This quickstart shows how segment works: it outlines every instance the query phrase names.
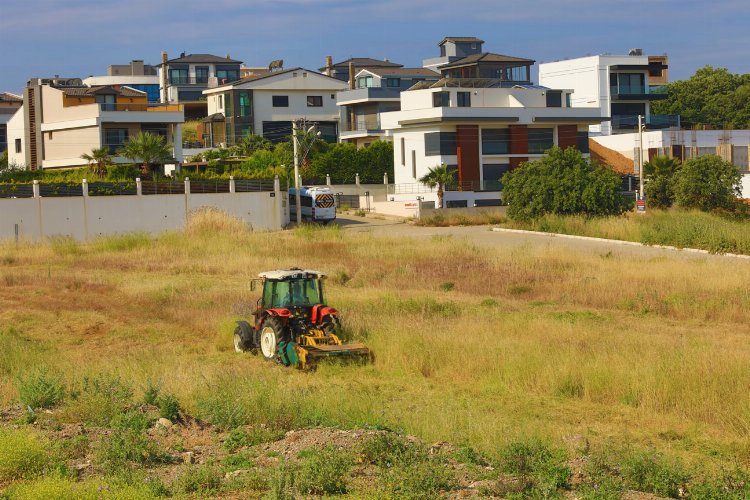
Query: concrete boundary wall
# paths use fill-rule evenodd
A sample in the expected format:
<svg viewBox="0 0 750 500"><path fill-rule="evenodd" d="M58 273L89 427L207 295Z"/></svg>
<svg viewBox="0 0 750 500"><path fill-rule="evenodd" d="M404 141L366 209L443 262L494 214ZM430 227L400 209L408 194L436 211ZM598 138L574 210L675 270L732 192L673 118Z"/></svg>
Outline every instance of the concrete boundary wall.
<svg viewBox="0 0 750 500"><path fill-rule="evenodd" d="M19 239L38 241L51 236L70 236L78 240L88 240L96 237L140 231L154 233L182 228L191 212L206 207L216 208L242 220L255 230L281 230L288 222L288 211L285 197L277 190L268 192L219 193L213 194L141 195L59 197L45 198L37 196L33 198L0 199L0 239L15 238L17 230Z"/></svg>

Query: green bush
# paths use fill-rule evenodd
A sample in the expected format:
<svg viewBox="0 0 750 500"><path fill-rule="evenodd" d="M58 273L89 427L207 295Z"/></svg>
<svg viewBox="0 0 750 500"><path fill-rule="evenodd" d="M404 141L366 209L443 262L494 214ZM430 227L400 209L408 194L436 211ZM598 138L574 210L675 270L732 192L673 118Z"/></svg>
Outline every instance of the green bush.
<svg viewBox="0 0 750 500"><path fill-rule="evenodd" d="M584 157L574 148L562 149L555 147L546 152L546 156L538 160L523 164L517 169L505 175L502 181L504 186L503 195L504 199L509 205L507 213L512 219L523 220L536 219L545 214L580 214L588 216L619 215L628 208L628 202L620 195L621 180L619 175L596 164Z"/></svg>
<svg viewBox="0 0 750 500"><path fill-rule="evenodd" d="M223 444L224 448L231 452L244 447L254 446L259 444L278 440L284 436L284 431L275 431L266 427L255 426L248 431L241 429L233 429L226 438Z"/></svg>
<svg viewBox="0 0 750 500"><path fill-rule="evenodd" d="M689 486L688 490L690 497L703 500L737 500L750 498L750 475L745 471L740 468L731 472L725 473L718 477L709 478L697 481Z"/></svg>
<svg viewBox="0 0 750 500"><path fill-rule="evenodd" d="M693 208L705 211L720 209L733 211L738 208L738 197L741 193L740 187L742 177L739 171L732 163L723 160L717 155L704 155L687 160L674 175L674 186L675 200L678 205L685 208Z"/></svg>
<svg viewBox="0 0 750 500"><path fill-rule="evenodd" d="M151 405L157 405L161 389L159 385L154 384L153 382L149 381L144 391L143 400L144 404Z"/></svg>
<svg viewBox="0 0 750 500"><path fill-rule="evenodd" d="M39 480L11 485L2 497L22 500L53 499L100 500L104 499L111 500L145 500L152 499L156 496L162 496L163 492L156 491L147 484L122 484L117 481L110 481L103 479L91 479L80 482L56 476L49 476Z"/></svg>
<svg viewBox="0 0 750 500"><path fill-rule="evenodd" d="M656 452L645 452L637 451L624 454L620 462L620 472L625 484L628 488L640 491L653 493L660 496L675 498L679 497L680 489L684 488L690 476L677 461L669 462L661 455Z"/></svg>
<svg viewBox="0 0 750 500"><path fill-rule="evenodd" d="M84 377L81 384L71 391L70 399L63 409L61 417L66 420L74 422L82 422L90 425L107 426L113 418L122 413L131 405L133 392L131 386L123 382L117 377L105 375L99 375L92 377Z"/></svg>
<svg viewBox="0 0 750 500"><path fill-rule="evenodd" d="M429 458L425 449L421 446L393 433L379 433L365 440L358 451L363 461L381 467L388 468L396 464L410 462L423 461Z"/></svg>
<svg viewBox="0 0 750 500"><path fill-rule="evenodd" d="M327 446L321 449L311 449L300 452L301 460L295 475L295 487L300 494L307 495L325 495L346 493L349 479L349 474L354 464L352 455L331 445Z"/></svg>
<svg viewBox="0 0 750 500"><path fill-rule="evenodd" d="M96 451L97 460L107 471L118 471L132 464L139 465L146 465L168 461L168 456L159 448L157 444L148 437L145 432L150 427L150 422L147 416L137 411L130 411L116 416L111 420L112 429L110 434L101 440Z"/></svg>
<svg viewBox="0 0 750 500"><path fill-rule="evenodd" d="M413 499L424 498L436 498L441 496L441 492L449 490L453 488L455 480L451 471L445 464L435 460L428 460L411 463L403 463L388 469L384 473L383 484L388 492L396 498L409 498Z"/></svg>
<svg viewBox="0 0 750 500"><path fill-rule="evenodd" d="M159 410L159 416L167 419L173 422L179 421L181 408L179 402L175 396L171 394L164 394L158 398L157 403Z"/></svg>
<svg viewBox="0 0 750 500"><path fill-rule="evenodd" d="M27 431L0 427L0 483L18 479L29 479L38 476L50 466L51 462L48 452L48 444L35 434Z"/></svg>
<svg viewBox="0 0 750 500"><path fill-rule="evenodd" d="M51 408L63 400L65 392L60 376L51 376L46 368L40 368L23 377L19 378L17 382L17 388L19 399L24 405L33 409L46 408Z"/></svg>

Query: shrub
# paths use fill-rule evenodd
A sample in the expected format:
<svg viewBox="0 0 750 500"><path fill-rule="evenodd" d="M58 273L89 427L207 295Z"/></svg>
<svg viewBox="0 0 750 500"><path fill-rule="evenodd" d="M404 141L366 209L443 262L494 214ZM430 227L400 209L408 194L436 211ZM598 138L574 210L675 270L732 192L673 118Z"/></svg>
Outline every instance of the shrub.
<svg viewBox="0 0 750 500"><path fill-rule="evenodd" d="M688 491L691 498L699 498L703 500L737 500L750 498L750 475L744 470L738 469L730 472L725 473L718 477L707 478L690 485Z"/></svg>
<svg viewBox="0 0 750 500"><path fill-rule="evenodd" d="M256 426L251 428L249 432L242 429L235 429L231 431L224 441L224 448L231 452L235 451L243 447L252 446L267 442L279 440L284 435L284 431L275 431L267 427Z"/></svg>
<svg viewBox="0 0 750 500"><path fill-rule="evenodd" d="M562 149L555 147L547 151L544 158L526 163L503 177L503 195L509 206L507 213L509 217L519 220L535 219L547 213L562 214L580 214L589 216L618 215L624 212L628 206L626 200L620 195L621 181L619 175L598 165L583 157L580 152L572 148Z"/></svg>
<svg viewBox="0 0 750 500"><path fill-rule="evenodd" d="M80 482L60 477L50 476L30 482L15 484L6 490L7 498L22 499L65 499L74 498L80 500L99 500L105 498L109 500L147 500L159 496L164 496L163 490L156 490L147 483L143 484L122 484L118 481L94 480L87 480Z"/></svg>
<svg viewBox="0 0 750 500"><path fill-rule="evenodd" d="M92 425L103 426L109 425L110 421L116 416L124 412L130 404L133 393L131 387L123 382L117 377L105 375L100 375L93 377L84 377L80 386L71 391L70 401L66 404L61 415L63 419L73 422L81 422Z"/></svg>
<svg viewBox="0 0 750 500"><path fill-rule="evenodd" d="M705 211L719 209L736 210L738 206L738 197L741 193L740 188L742 176L739 171L732 163L723 160L717 155L704 155L687 160L674 176L674 190L676 204L686 208L694 208Z"/></svg>
<svg viewBox="0 0 750 500"><path fill-rule="evenodd" d="M620 464L620 472L625 483L629 488L640 491L649 492L662 496L677 498L680 492L690 477L678 462L668 462L659 454L655 452L631 452L624 455Z"/></svg>
<svg viewBox="0 0 750 500"><path fill-rule="evenodd" d="M500 452L501 468L504 472L513 474L519 477L527 490L536 491L547 497L553 494L560 488L568 487L572 473L567 464L567 458L563 450L549 448L546 444L538 440L530 440L528 441L518 441L510 444Z"/></svg>
<svg viewBox="0 0 750 500"><path fill-rule="evenodd" d="M441 491L452 489L455 481L450 470L446 465L435 460L428 460L423 462L404 463L387 470L384 475L384 485L395 498L433 498L438 497Z"/></svg>
<svg viewBox="0 0 750 500"><path fill-rule="evenodd" d="M25 377L19 379L17 383L17 387L19 399L24 405L33 409L53 407L63 399L65 391L60 376L50 376L46 368L41 368L34 371Z"/></svg>
<svg viewBox="0 0 750 500"><path fill-rule="evenodd" d="M167 455L144 433L149 427L151 421L143 414L135 410L115 416L112 420L112 433L101 440L96 453L97 461L106 469L112 471L118 471L131 464L144 465L167 461Z"/></svg>
<svg viewBox="0 0 750 500"><path fill-rule="evenodd" d="M178 474L172 484L172 488L175 492L187 494L196 493L201 496L212 495L216 493L220 489L222 482L222 474L219 468L212 466L185 466Z"/></svg>
<svg viewBox="0 0 750 500"><path fill-rule="evenodd" d="M427 452L423 447L396 434L390 433L381 433L373 436L364 441L359 450L359 453L363 461L380 467L387 468L397 464L419 462L427 460L428 456Z"/></svg>
<svg viewBox="0 0 750 500"><path fill-rule="evenodd" d="M347 493L348 476L353 466L353 459L351 455L331 445L319 449L304 450L300 454L303 459L299 465L295 477L295 487L302 495L323 495Z"/></svg>
<svg viewBox="0 0 750 500"><path fill-rule="evenodd" d="M0 483L17 479L29 479L39 475L51 464L46 443L34 434L26 431L0 427Z"/></svg>
<svg viewBox="0 0 750 500"><path fill-rule="evenodd" d="M158 403L160 391L160 387L149 381L144 391L143 402L148 405L157 405Z"/></svg>
<svg viewBox="0 0 750 500"><path fill-rule="evenodd" d="M180 420L180 410L181 410L179 402L176 397L171 394L166 394L158 398L157 402L159 409L159 416L174 422Z"/></svg>

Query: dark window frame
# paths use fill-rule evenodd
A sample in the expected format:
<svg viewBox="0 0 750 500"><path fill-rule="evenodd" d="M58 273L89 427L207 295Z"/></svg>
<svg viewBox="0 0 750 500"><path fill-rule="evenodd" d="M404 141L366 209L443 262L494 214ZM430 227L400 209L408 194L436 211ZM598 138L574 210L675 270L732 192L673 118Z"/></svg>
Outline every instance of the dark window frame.
<svg viewBox="0 0 750 500"><path fill-rule="evenodd" d="M272 98L272 107L289 107L289 96L287 95L273 95Z"/></svg>
<svg viewBox="0 0 750 500"><path fill-rule="evenodd" d="M511 137L509 128L483 128L481 132L482 155L496 155L509 154L511 147Z"/></svg>
<svg viewBox="0 0 750 500"><path fill-rule="evenodd" d="M323 98L322 96L314 95L308 95L307 98L307 107L323 107Z"/></svg>
<svg viewBox="0 0 750 500"><path fill-rule="evenodd" d="M433 103L433 107L450 107L450 92L446 91L440 91L432 93Z"/></svg>
<svg viewBox="0 0 750 500"><path fill-rule="evenodd" d="M471 107L471 92L457 92L457 107Z"/></svg>
<svg viewBox="0 0 750 500"><path fill-rule="evenodd" d="M425 156L438 156L457 155L457 145L456 132L432 132L424 134L425 146Z"/></svg>

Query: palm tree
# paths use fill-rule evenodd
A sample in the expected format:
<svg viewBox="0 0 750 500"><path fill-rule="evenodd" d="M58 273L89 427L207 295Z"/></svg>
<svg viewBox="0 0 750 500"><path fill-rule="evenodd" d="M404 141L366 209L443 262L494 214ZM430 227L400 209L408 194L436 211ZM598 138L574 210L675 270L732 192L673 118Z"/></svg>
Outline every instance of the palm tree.
<svg viewBox="0 0 750 500"><path fill-rule="evenodd" d="M81 158L89 162L89 167L94 167L93 169L94 173L97 177L102 178L106 175L107 170L106 166L111 162L111 156L109 152L109 148L106 146L99 148L93 148L90 154L87 153L80 156Z"/></svg>
<svg viewBox="0 0 750 500"><path fill-rule="evenodd" d="M429 169L428 173L421 177L419 181L432 189L437 187L438 204L438 208L443 208L443 198L444 188L451 186L455 183L455 172L447 170L447 165L443 164Z"/></svg>
<svg viewBox="0 0 750 500"><path fill-rule="evenodd" d="M150 164L172 158L172 154L171 147L165 143L164 137L146 132L141 131L136 136L129 138L124 147L117 152L122 156L136 161L139 160L142 162L141 171L144 176L149 174L150 168Z"/></svg>
<svg viewBox="0 0 750 500"><path fill-rule="evenodd" d="M273 148L273 144L267 139L262 136L250 133L248 133L239 140L235 147L238 153L244 156L251 156L256 150L270 150Z"/></svg>

